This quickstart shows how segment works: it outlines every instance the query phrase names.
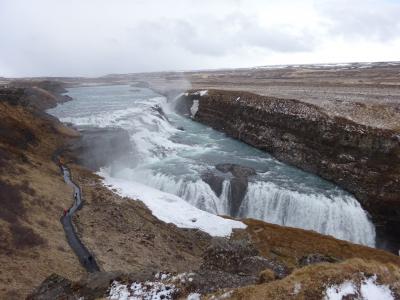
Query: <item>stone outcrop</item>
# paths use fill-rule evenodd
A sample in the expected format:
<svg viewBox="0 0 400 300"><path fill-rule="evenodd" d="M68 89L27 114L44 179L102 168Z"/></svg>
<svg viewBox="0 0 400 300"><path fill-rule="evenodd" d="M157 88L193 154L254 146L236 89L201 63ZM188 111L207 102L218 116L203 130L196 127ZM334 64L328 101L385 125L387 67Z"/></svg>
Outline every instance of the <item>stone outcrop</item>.
<svg viewBox="0 0 400 300"><path fill-rule="evenodd" d="M179 107L190 107L194 100L199 100L199 107L194 119L210 126L244 142L270 153L278 159L307 171L318 175L335 183L355 195L365 209L370 212L379 231L390 233L393 237L400 236L400 131L374 128L359 124L348 119L326 115L321 109L314 105L295 100L274 98L243 92L211 90L201 97L198 93L189 93L180 100L186 104Z"/></svg>
<svg viewBox="0 0 400 300"><path fill-rule="evenodd" d="M58 104L72 100L70 96L62 94L66 92L61 82L49 81L35 81L21 80L19 81L11 81L8 87L0 87L0 100L12 105L18 105L31 108L38 111L42 111L54 107Z"/></svg>
<svg viewBox="0 0 400 300"><path fill-rule="evenodd" d="M237 216L241 205L246 193L248 185L248 177L256 175L256 171L251 168L235 164L224 163L226 164L217 164L215 167L217 172L209 171L202 176L203 181L209 184L212 189L218 197L222 194L223 182L226 178L222 174L229 174L232 175L228 178L230 182L229 201L229 212L231 216Z"/></svg>

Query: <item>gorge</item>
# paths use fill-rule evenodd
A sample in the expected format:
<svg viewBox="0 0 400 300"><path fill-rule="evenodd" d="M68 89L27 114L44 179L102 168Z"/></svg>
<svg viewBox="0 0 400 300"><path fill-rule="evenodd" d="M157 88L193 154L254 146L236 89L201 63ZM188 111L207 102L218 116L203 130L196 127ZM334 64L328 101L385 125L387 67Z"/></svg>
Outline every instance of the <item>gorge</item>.
<svg viewBox="0 0 400 300"><path fill-rule="evenodd" d="M197 120L259 149L266 151L282 161L318 175L337 184L346 190L354 194L366 210L370 212L384 238L378 237L378 243L395 252L400 247L398 242L400 215L398 197L400 175L399 166L400 140L396 130L372 127L351 121L345 118L330 116L315 105L295 100L267 97L245 92L211 90L206 93L194 92L183 95L180 100L180 107L196 106L196 112L192 117Z"/></svg>
<svg viewBox="0 0 400 300"><path fill-rule="evenodd" d="M141 192L143 185L154 189L152 193L163 192L162 197L177 196L199 209L214 214L243 218L250 217L281 225L313 230L364 245L375 246L375 228L368 216L354 197L334 185L315 176L280 162L266 153L228 137L175 112L173 103L168 102L166 98L146 88L133 88L127 85L85 87L71 88L68 93L74 100L60 105L49 111L62 121L73 124L76 128L87 131L91 128L116 130L121 129L126 132L130 142L130 147L124 143L114 144L111 151L102 149L110 153L121 153L120 145L124 147L124 160L116 158L101 165L100 175L106 178L106 182L130 196L135 196L141 200L149 197ZM196 217L188 217L183 223L196 227ZM200 119L205 109L202 102L194 119ZM148 204L156 216L159 209ZM183 214L179 210L169 214ZM145 188L147 195L149 190Z"/></svg>
<svg viewBox="0 0 400 300"><path fill-rule="evenodd" d="M228 136L223 125L218 132L198 118L204 109L205 98L213 96L214 91L201 89L190 92L182 98L166 97L144 84L121 82L104 84L71 84L64 90L65 84L48 83L27 81L25 87L2 87L0 95L1 133L0 138L2 173L0 178L3 191L12 198L1 198L6 211L1 216L0 260L8 271L0 273L0 296L6 298L15 295L20 298L30 295L27 299L53 299L67 297L94 299L106 297L134 281L164 286L178 285L181 297L194 292L205 295L229 288L238 293L249 291L240 287L256 284L254 295L266 288L273 294L279 294L282 299L301 282L309 287L298 292L316 299L325 293L326 284L333 271L338 282L359 271L376 274L396 292L398 255L363 245L382 247L379 243L380 232L356 198L337 186L316 176L285 164L263 151ZM60 215L73 204L72 188L60 175L60 166L53 161L58 156L68 167L81 193L83 206L70 218L77 236L98 265L86 275L79 253L73 251L60 221ZM184 284L173 281L181 276L192 279ZM232 112L222 106L222 110L228 121ZM64 123L42 111L51 107L49 112L59 117ZM29 270L20 271L20 265L30 265ZM285 284L287 291L282 293L280 284ZM41 94L31 94L32 89Z"/></svg>

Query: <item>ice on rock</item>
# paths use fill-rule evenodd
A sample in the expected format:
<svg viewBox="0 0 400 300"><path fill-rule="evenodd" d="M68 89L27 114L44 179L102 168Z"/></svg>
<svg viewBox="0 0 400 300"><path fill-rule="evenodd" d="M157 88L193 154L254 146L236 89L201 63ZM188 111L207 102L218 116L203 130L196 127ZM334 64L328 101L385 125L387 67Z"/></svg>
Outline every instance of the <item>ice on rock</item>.
<svg viewBox="0 0 400 300"><path fill-rule="evenodd" d="M192 119L193 118L195 117L195 116L198 111L199 107L199 100L193 100L193 104L190 109Z"/></svg>

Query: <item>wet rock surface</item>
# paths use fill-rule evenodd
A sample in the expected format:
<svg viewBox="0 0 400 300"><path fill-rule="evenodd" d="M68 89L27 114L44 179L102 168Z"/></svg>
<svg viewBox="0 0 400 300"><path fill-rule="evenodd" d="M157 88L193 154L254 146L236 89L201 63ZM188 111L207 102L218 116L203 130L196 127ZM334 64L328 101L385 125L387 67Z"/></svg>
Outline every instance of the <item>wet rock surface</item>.
<svg viewBox="0 0 400 300"><path fill-rule="evenodd" d="M224 173L230 172L234 177L241 178L246 178L250 176L256 175L256 171L252 168L239 165L235 164L218 164L217 166L216 164L216 169Z"/></svg>
<svg viewBox="0 0 400 300"><path fill-rule="evenodd" d="M182 96L176 100L174 107L174 110L178 113L185 116L189 117L191 116L191 112L190 110L193 104L194 97L186 96Z"/></svg>
<svg viewBox="0 0 400 300"><path fill-rule="evenodd" d="M169 122L169 120L163 109L159 105L155 105L155 106L151 108L157 113L158 117L165 120Z"/></svg>
<svg viewBox="0 0 400 300"><path fill-rule="evenodd" d="M251 176L256 175L256 171L254 169L234 164L218 164L215 168L221 172L226 173L230 172L233 177L230 181L230 216L237 216L241 205L246 193L248 185L248 177Z"/></svg>
<svg viewBox="0 0 400 300"><path fill-rule="evenodd" d="M245 196L247 190L249 177L256 175L256 171L252 168L234 164L224 163L226 164L217 164L215 167L216 171L211 170L202 175L202 180L209 184L211 188L216 194L219 198L222 192L223 184L224 180L228 179L230 182L230 191L229 195L230 215L233 216L237 216L242 202ZM223 174L227 174L230 173L228 178Z"/></svg>
<svg viewBox="0 0 400 300"><path fill-rule="evenodd" d="M200 104L195 119L244 142L272 154L278 159L329 180L355 195L362 205L372 216L380 235L385 234L386 247L394 251L399 248L400 226L400 149L399 132L393 130L370 127L339 117L327 115L317 106L295 100L274 98L243 92L209 90L208 94L202 97L195 93L189 94L186 101L190 103L196 98Z"/></svg>
<svg viewBox="0 0 400 300"><path fill-rule="evenodd" d="M201 176L202 180L207 183L218 197L221 195L223 186L223 182L225 179L224 177L214 173L215 172L209 171L208 171Z"/></svg>

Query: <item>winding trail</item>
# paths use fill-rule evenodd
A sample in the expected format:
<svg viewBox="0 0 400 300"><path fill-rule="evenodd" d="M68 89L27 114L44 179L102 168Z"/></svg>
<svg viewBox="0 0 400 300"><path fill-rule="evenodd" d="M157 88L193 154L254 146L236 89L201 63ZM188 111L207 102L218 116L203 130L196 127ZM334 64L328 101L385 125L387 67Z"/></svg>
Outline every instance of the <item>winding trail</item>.
<svg viewBox="0 0 400 300"><path fill-rule="evenodd" d="M83 205L80 187L72 181L71 174L70 170L60 162L59 165L63 175L65 182L69 185L73 187L74 193L73 195L74 199L74 203L67 213L62 216L60 220L62 224L69 244L77 256L82 266L90 273L98 272L100 269L95 260L94 256L92 255L81 241L78 236L72 222L72 218L75 212L82 208Z"/></svg>

